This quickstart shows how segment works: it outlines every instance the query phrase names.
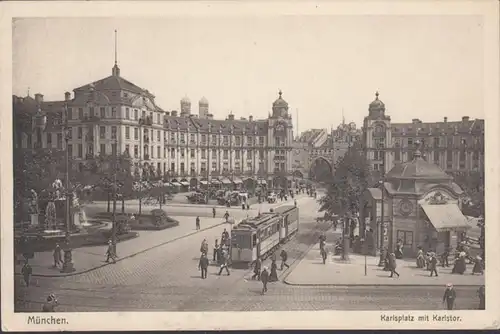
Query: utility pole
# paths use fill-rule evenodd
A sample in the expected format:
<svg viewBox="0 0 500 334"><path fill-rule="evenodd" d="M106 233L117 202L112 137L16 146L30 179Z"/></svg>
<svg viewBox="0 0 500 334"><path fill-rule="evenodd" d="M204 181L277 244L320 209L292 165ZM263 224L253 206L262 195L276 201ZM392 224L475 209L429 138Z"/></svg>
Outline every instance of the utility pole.
<svg viewBox="0 0 500 334"><path fill-rule="evenodd" d="M113 199L112 220L112 238L113 252L115 257L117 255L116 248L117 238L116 240L117 234L117 226L116 218L117 186L117 160L118 158L116 150L114 153L113 162Z"/></svg>

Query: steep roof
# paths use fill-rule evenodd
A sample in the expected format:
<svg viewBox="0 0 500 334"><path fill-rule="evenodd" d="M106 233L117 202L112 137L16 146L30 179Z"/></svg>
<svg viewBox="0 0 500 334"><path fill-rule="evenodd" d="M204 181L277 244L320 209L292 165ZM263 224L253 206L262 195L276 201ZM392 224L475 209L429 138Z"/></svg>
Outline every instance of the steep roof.
<svg viewBox="0 0 500 334"><path fill-rule="evenodd" d="M484 131L484 119L471 119L467 120L446 122L429 122L425 123L421 122L409 123L391 123L391 131L393 136L400 136L404 134L406 136L419 136L428 135L432 136L447 135L461 134L479 133Z"/></svg>
<svg viewBox="0 0 500 334"><path fill-rule="evenodd" d="M224 134L229 134L232 129L233 134L254 134L255 131L258 136L267 136L268 124L266 120L258 120L254 121L242 120L224 120L204 119L193 117L187 117L165 116L165 128L187 130L193 131L208 132L210 128L214 132L219 130Z"/></svg>
<svg viewBox="0 0 500 334"><path fill-rule="evenodd" d="M95 90L101 91L102 90L126 90L138 94L146 94L150 96L153 96L149 91L139 87L131 82L120 76L116 75L112 75L105 78L99 80L74 89L75 90L88 90L93 86Z"/></svg>
<svg viewBox="0 0 500 334"><path fill-rule="evenodd" d="M419 150L417 150L412 161L395 165L387 174L386 177L388 179L427 179L452 180L453 178L449 175L444 172L440 167L435 164L426 161L422 158Z"/></svg>

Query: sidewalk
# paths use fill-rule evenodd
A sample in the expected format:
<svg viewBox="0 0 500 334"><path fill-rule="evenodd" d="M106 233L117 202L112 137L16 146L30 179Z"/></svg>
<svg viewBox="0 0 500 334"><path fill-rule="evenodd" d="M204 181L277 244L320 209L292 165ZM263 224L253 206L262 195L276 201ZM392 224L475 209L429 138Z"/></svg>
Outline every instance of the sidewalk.
<svg viewBox="0 0 500 334"><path fill-rule="evenodd" d="M378 265L378 257L366 256L366 263L367 273L365 277L365 256L356 254L349 254L349 262L346 263L340 260L340 255L333 256L330 252L326 264L323 264L320 254L319 243L312 247L301 261L285 279L285 283L292 285L315 286L340 285L408 285L421 286L430 285L445 286L448 282L455 285L474 286L485 284L485 276L477 275L471 275L473 265L467 265L467 272L463 275L451 274L451 267L445 268L437 267L439 277L430 277L430 272L423 269L418 269L414 260L397 260L397 266L396 271L401 275L400 278L389 278L390 272L383 271ZM333 249L332 245L327 245L327 249Z"/></svg>
<svg viewBox="0 0 500 334"><path fill-rule="evenodd" d="M91 246L74 249L72 253L74 264L76 271L71 273L60 273L61 270L53 267L53 255L52 251L35 253L35 258L30 260L29 262L33 269L33 276L50 277L58 277L71 276L84 273L108 265L105 261L106 257L107 244L102 246ZM184 237L197 233L192 217L181 217L173 216L172 218L176 219L180 222L178 226L159 231L138 231L139 237L118 243L117 250L119 261ZM207 230L220 225L225 224L221 218L203 218L201 222L201 231ZM20 273L23 264L16 264L15 270L16 274Z"/></svg>

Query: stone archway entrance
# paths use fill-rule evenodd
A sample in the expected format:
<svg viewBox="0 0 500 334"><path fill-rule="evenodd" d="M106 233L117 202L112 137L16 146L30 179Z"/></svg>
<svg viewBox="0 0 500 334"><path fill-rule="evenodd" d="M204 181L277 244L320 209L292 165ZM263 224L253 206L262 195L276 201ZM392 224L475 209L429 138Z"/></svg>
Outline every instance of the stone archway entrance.
<svg viewBox="0 0 500 334"><path fill-rule="evenodd" d="M284 176L277 176L273 178L273 188L278 188L285 189L289 187L288 183L288 179Z"/></svg>
<svg viewBox="0 0 500 334"><path fill-rule="evenodd" d="M331 180L333 173L333 168L331 164L327 159L322 157L318 157L312 162L309 173L309 178L317 182L327 182Z"/></svg>

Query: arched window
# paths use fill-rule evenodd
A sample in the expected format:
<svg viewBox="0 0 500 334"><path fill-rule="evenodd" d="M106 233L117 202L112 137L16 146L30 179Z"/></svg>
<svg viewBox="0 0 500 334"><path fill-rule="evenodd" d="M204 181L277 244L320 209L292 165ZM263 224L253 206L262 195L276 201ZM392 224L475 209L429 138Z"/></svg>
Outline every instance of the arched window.
<svg viewBox="0 0 500 334"><path fill-rule="evenodd" d="M385 132L385 129L383 125L379 124L377 124L376 126L375 124L374 132L377 134L381 134Z"/></svg>

